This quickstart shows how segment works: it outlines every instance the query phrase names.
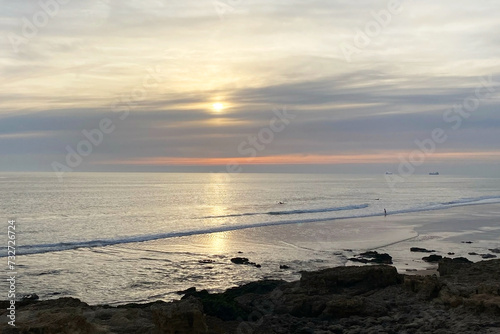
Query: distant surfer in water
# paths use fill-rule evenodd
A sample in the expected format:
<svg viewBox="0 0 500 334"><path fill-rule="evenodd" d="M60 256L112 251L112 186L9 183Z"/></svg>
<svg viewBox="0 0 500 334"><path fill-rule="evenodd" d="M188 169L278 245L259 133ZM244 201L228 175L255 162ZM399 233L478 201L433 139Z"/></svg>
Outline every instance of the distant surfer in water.
<svg viewBox="0 0 500 334"><path fill-rule="evenodd" d="M384 209L384 216L387 216L387 212L385 208Z"/></svg>

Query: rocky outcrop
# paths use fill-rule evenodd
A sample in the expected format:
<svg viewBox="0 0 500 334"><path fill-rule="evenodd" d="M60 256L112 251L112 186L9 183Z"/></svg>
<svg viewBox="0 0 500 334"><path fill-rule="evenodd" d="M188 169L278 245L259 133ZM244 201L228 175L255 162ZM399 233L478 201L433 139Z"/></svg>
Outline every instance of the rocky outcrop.
<svg viewBox="0 0 500 334"><path fill-rule="evenodd" d="M411 247L410 250L411 252L415 252L432 253L436 251L434 250L428 250L424 248L415 247Z"/></svg>
<svg viewBox="0 0 500 334"><path fill-rule="evenodd" d="M436 255L434 254L426 257L424 257L421 259L427 262L434 263L438 262L444 258L440 255Z"/></svg>
<svg viewBox="0 0 500 334"><path fill-rule="evenodd" d="M240 257L236 257L231 259L231 262L235 264L251 265L256 267L259 268L261 267L261 265L254 262L250 262L248 258Z"/></svg>
<svg viewBox="0 0 500 334"><path fill-rule="evenodd" d="M342 267L302 273L301 280L294 282L266 280L251 283L215 294L193 288L185 290L182 300L169 303L159 302L144 304L130 304L117 307L101 306L90 306L74 298L63 298L47 301L25 300L17 304L16 328L11 328L3 322L0 326L0 333L208 333L396 333L500 333L500 259L473 263L463 258L450 259L445 257L439 263L439 276L409 276L398 274L394 267L383 265ZM0 302L0 316L5 318L8 302Z"/></svg>
<svg viewBox="0 0 500 334"><path fill-rule="evenodd" d="M385 264L392 264L392 258L389 254L383 253L379 253L375 251L370 251L359 254L358 257L350 258L349 260L354 262L358 262L366 264L366 263Z"/></svg>

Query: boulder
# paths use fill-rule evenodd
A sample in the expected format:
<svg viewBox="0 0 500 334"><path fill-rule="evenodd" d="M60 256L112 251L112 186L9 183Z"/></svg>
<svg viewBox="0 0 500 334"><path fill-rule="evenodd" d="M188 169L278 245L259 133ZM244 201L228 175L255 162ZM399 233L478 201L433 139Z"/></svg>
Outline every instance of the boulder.
<svg viewBox="0 0 500 334"><path fill-rule="evenodd" d="M261 265L254 262L250 262L248 258L240 257L236 257L231 259L231 262L235 264L251 265L257 267L257 268L261 268Z"/></svg>
<svg viewBox="0 0 500 334"><path fill-rule="evenodd" d="M193 297L187 299L166 304L161 304L151 307L152 317L152 321L155 326L155 329L160 333L186 333L201 334L208 333L208 328L203 310L202 303Z"/></svg>
<svg viewBox="0 0 500 334"><path fill-rule="evenodd" d="M237 264L247 264L249 263L249 259L248 258L240 257L236 257L231 259L231 262Z"/></svg>
<svg viewBox="0 0 500 334"><path fill-rule="evenodd" d="M487 259L496 258L497 256L493 254L483 254L480 256L484 259Z"/></svg>
<svg viewBox="0 0 500 334"><path fill-rule="evenodd" d="M411 247L410 250L411 252L415 252L432 253L436 251L434 250L428 250L424 248L415 247Z"/></svg>
<svg viewBox="0 0 500 334"><path fill-rule="evenodd" d="M196 287L191 287L185 290L179 291L177 291L177 294L181 295L192 294L197 292Z"/></svg>
<svg viewBox="0 0 500 334"><path fill-rule="evenodd" d="M388 264L392 264L392 258L389 254L383 253L379 253L376 251L370 251L359 254L359 256L355 258L350 258L349 260L356 262L367 263Z"/></svg>
<svg viewBox="0 0 500 334"><path fill-rule="evenodd" d="M402 276L398 274L396 268L391 266L379 265L374 266L350 267L343 267L333 268L312 272L303 272L300 281L300 287L309 292L320 293L339 293L348 290L354 294L361 293L372 289L386 287L392 285L398 284L402 282Z"/></svg>
<svg viewBox="0 0 500 334"><path fill-rule="evenodd" d="M465 267L464 266L464 265L469 266L474 263L473 262L463 257L460 257L456 258L444 258L439 262L438 269L440 276L444 276L456 274Z"/></svg>
<svg viewBox="0 0 500 334"><path fill-rule="evenodd" d="M421 259L427 262L433 263L438 262L444 258L440 255L436 255L434 254L427 257L424 257Z"/></svg>
<svg viewBox="0 0 500 334"><path fill-rule="evenodd" d="M431 300L438 297L440 291L442 287L442 284L436 276L406 276L404 280L404 285L412 292L417 294L418 298L425 300Z"/></svg>

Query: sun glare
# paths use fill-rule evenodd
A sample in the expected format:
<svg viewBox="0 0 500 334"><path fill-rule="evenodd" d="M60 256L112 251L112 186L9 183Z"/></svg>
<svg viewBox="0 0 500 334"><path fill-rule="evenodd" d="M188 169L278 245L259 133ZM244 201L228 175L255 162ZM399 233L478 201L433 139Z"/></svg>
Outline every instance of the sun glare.
<svg viewBox="0 0 500 334"><path fill-rule="evenodd" d="M223 110L224 109L224 105L221 103L214 103L213 105L213 109L217 112L219 112Z"/></svg>

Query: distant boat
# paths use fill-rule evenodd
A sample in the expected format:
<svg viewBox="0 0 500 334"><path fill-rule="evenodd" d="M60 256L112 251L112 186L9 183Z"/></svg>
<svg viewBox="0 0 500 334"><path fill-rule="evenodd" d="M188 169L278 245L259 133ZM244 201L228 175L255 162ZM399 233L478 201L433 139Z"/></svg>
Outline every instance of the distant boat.
<svg viewBox="0 0 500 334"><path fill-rule="evenodd" d="M387 172L386 170L385 175L393 175L393 173L388 171Z"/></svg>
<svg viewBox="0 0 500 334"><path fill-rule="evenodd" d="M439 172L430 172L429 175L440 175Z"/></svg>

